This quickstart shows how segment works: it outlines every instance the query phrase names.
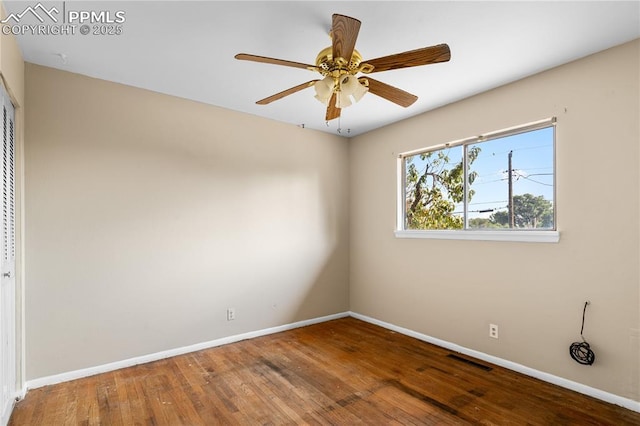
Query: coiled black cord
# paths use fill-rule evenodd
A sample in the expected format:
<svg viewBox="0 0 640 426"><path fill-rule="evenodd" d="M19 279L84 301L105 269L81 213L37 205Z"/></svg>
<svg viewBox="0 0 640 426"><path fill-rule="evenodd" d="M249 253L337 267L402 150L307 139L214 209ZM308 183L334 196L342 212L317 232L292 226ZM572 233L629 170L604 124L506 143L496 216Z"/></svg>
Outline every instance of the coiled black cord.
<svg viewBox="0 0 640 426"><path fill-rule="evenodd" d="M594 352L590 349L590 345L586 342L583 336L584 325L585 319L586 309L590 302L586 301L583 310L582 325L580 333L583 342L575 342L570 345L569 351L572 358L577 362L583 365L592 365L595 360L595 356Z"/></svg>

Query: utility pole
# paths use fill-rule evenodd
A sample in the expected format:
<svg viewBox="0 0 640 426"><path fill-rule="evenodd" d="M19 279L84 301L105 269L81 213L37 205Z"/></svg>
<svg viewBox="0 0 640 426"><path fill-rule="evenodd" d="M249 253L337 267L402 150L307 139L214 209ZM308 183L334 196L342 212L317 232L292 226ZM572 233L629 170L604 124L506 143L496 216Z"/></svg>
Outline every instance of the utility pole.
<svg viewBox="0 0 640 426"><path fill-rule="evenodd" d="M515 223L515 217L513 199L513 184L512 161L512 150L508 154L508 209L509 227L514 229Z"/></svg>

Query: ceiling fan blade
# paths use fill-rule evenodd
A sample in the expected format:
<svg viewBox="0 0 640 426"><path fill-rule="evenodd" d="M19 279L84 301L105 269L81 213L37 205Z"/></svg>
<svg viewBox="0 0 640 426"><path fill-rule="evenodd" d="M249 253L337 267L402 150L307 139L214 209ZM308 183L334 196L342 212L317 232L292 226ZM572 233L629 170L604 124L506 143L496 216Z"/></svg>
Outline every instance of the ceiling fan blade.
<svg viewBox="0 0 640 426"><path fill-rule="evenodd" d="M390 70L409 67L419 66L449 61L451 56L448 44L441 44L405 52L369 60L363 62L371 65L375 68L370 72L377 72Z"/></svg>
<svg viewBox="0 0 640 426"><path fill-rule="evenodd" d="M334 14L332 17L332 28L331 32L332 42L332 56L334 60L340 57L345 59L348 63L351 59L361 24L360 20L339 14Z"/></svg>
<svg viewBox="0 0 640 426"><path fill-rule="evenodd" d="M336 118L340 117L341 111L341 109L336 107L336 102L337 96L334 92L328 104L326 114L325 120L328 121L332 120Z"/></svg>
<svg viewBox="0 0 640 426"><path fill-rule="evenodd" d="M316 70L315 66L307 64L291 61L278 59L255 55L249 54L241 53L234 56L239 60L244 60L265 63L286 66L305 69Z"/></svg>
<svg viewBox="0 0 640 426"><path fill-rule="evenodd" d="M313 80L306 82L278 93L258 101L255 103L261 105L265 105L297 92L312 86L319 80Z"/></svg>
<svg viewBox="0 0 640 426"><path fill-rule="evenodd" d="M368 80L369 92L381 97L405 108L413 104L418 98L417 96L382 82L366 77L361 78Z"/></svg>

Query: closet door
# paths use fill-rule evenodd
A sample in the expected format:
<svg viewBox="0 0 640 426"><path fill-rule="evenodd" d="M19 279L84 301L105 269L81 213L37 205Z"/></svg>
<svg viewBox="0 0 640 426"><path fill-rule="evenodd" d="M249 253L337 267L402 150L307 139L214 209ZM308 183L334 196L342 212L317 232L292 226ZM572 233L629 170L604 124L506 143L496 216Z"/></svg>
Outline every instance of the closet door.
<svg viewBox="0 0 640 426"><path fill-rule="evenodd" d="M2 215L1 219L0 278L0 378L1 418L5 418L12 406L15 394L16 366L15 307L16 302L15 285L15 173L14 125L15 112L6 91L2 88L0 92L1 99L0 134L2 138L1 159L1 203Z"/></svg>

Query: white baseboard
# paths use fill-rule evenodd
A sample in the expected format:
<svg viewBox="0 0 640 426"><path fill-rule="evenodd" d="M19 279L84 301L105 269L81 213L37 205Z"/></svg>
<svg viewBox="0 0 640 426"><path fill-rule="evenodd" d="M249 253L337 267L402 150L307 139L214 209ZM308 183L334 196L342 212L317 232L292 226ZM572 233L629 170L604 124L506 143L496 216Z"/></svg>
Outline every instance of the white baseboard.
<svg viewBox="0 0 640 426"><path fill-rule="evenodd" d="M201 350L262 336L281 332L349 316L349 312L335 314L311 319L241 334L221 338L205 342L146 355L141 356L97 366L63 373L39 378L27 381L25 391L45 386L77 379L120 369L171 357Z"/></svg>
<svg viewBox="0 0 640 426"><path fill-rule="evenodd" d="M576 382L503 359L474 350L382 321L354 312L344 312L331 315L227 337L174 349L132 358L102 365L35 379L27 381L22 394L23 398L27 390L86 377L136 365L210 348L315 324L349 316L432 344L530 376L546 382L554 384L640 413L640 402L629 399Z"/></svg>
<svg viewBox="0 0 640 426"><path fill-rule="evenodd" d="M350 316L417 339L481 360L500 366L573 391L590 396L603 401L623 407L636 412L640 412L640 402L610 393L576 382L538 370L513 362L490 355L420 333L353 312L349 312Z"/></svg>

